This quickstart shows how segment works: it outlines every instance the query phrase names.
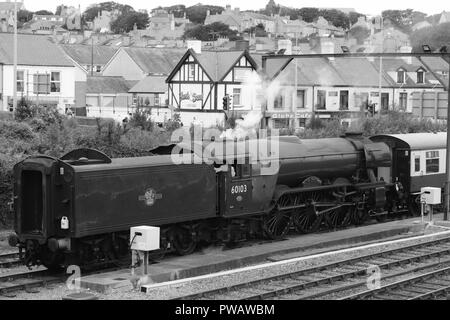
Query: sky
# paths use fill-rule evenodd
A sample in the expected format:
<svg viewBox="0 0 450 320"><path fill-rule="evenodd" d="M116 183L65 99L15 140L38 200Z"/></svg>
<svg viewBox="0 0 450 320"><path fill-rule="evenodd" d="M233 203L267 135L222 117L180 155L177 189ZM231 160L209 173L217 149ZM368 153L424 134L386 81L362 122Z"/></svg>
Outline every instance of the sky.
<svg viewBox="0 0 450 320"><path fill-rule="evenodd" d="M275 0L275 3L290 7L296 7L343 8L352 8L361 13L372 15L380 14L382 10L393 9L405 9L409 8L429 14L441 13L443 10L450 11L450 2L439 0L430 0L426 1L422 0L348 0ZM114 0L117 2L131 5L135 9L145 9L149 10L161 6L168 6L176 4L182 4L189 6L199 3L223 6L230 4L233 8L238 6L241 10L258 9L265 7L268 0L247 0L243 2L242 0ZM80 5L83 10L90 5L94 3L103 2L109 0L73 0L69 1L65 0L24 0L26 9L33 11L44 9L55 11L57 6L63 3L67 5L77 6Z"/></svg>

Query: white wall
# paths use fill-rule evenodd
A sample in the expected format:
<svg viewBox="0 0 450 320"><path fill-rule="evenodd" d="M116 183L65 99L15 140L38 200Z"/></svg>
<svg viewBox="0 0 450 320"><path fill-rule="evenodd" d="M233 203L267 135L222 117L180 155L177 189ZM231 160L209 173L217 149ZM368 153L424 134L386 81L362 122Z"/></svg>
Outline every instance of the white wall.
<svg viewBox="0 0 450 320"><path fill-rule="evenodd" d="M126 80L140 80L144 79L146 75L123 49L120 49L114 57L110 61L105 67L102 74L104 76L122 76Z"/></svg>
<svg viewBox="0 0 450 320"><path fill-rule="evenodd" d="M65 105L73 105L75 97L75 83L77 76L76 67L62 67L40 66L27 66L19 65L17 68L18 71L24 71L25 86L23 94L25 97L27 95L32 99L37 97L33 92L33 75L38 73L42 74L54 72L60 72L60 92L53 92L47 95L39 95L39 98L44 99L49 98L54 99L58 99L58 107L61 111L65 111ZM13 65L5 65L3 68L3 94L4 96L2 110L7 111L8 109L8 97L13 97L13 84L14 80ZM22 94L22 92L17 92L19 98ZM80 74L78 77L82 77ZM28 74L28 80L27 77L27 72Z"/></svg>

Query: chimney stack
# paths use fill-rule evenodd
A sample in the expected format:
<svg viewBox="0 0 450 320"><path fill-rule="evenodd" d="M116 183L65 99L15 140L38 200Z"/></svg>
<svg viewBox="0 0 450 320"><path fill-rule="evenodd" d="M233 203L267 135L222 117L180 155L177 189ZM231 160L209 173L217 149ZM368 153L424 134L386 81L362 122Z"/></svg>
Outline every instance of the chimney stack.
<svg viewBox="0 0 450 320"><path fill-rule="evenodd" d="M200 54L201 54L201 50L202 42L199 40L187 40L187 49L192 49L195 53Z"/></svg>
<svg viewBox="0 0 450 320"><path fill-rule="evenodd" d="M278 41L278 50L284 49L285 50L284 54L287 55L291 55L292 53L292 41L288 39L281 39L279 40Z"/></svg>
<svg viewBox="0 0 450 320"><path fill-rule="evenodd" d="M412 49L412 47L410 46L404 46L400 47L400 52L403 53L411 53ZM408 64L412 64L412 56L407 56L409 57L402 57L403 60Z"/></svg>

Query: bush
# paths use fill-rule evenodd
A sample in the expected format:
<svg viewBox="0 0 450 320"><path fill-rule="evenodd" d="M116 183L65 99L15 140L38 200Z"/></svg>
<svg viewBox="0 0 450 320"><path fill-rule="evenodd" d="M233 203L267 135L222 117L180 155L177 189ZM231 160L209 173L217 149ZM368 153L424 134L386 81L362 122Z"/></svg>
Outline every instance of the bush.
<svg viewBox="0 0 450 320"><path fill-rule="evenodd" d="M30 101L28 101L24 98L20 98L22 99L18 101L17 107L14 113L14 118L18 121L25 121L25 120L33 118L36 114L36 107L32 105Z"/></svg>
<svg viewBox="0 0 450 320"><path fill-rule="evenodd" d="M4 139L11 139L24 140L28 141L33 139L37 136L33 133L32 127L29 124L12 121L0 121L0 136Z"/></svg>
<svg viewBox="0 0 450 320"><path fill-rule="evenodd" d="M132 115L130 120L129 121L129 125L133 127L139 128L143 130L150 131L152 131L155 127L153 122L150 118L151 114L151 110L149 109L144 109L140 107L137 107L136 111Z"/></svg>

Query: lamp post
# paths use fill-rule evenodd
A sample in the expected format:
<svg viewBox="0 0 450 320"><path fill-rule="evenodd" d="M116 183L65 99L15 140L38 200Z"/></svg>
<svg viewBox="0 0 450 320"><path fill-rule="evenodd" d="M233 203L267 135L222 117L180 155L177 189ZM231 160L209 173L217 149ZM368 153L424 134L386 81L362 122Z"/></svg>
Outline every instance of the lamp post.
<svg viewBox="0 0 450 320"><path fill-rule="evenodd" d="M380 56L379 63L379 85L378 83L379 89L379 115L381 115L382 101L382 66L382 56ZM381 14L380 18L381 36L382 36L381 43L381 52L384 52L384 32L383 17ZM374 115L376 112L376 108L374 105L373 109Z"/></svg>
<svg viewBox="0 0 450 320"><path fill-rule="evenodd" d="M14 1L14 26L13 47L13 112L15 112L17 108L17 63L18 46L17 41L18 43L17 34L17 1Z"/></svg>

